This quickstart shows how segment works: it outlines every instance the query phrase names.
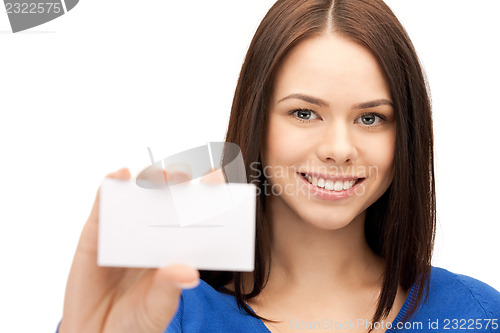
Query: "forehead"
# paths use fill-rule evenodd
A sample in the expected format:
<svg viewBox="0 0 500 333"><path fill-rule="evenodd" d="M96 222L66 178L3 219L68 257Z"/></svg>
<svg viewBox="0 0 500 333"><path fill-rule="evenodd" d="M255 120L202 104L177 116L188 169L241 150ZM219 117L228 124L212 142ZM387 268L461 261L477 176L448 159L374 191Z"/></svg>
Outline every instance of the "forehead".
<svg viewBox="0 0 500 333"><path fill-rule="evenodd" d="M302 41L290 51L284 59L277 74L274 84L273 99L275 101L291 93L298 93L309 94L324 99L333 104L356 103L381 98L391 99L390 93L385 76L376 59L368 49L341 35L333 33L325 33Z"/></svg>

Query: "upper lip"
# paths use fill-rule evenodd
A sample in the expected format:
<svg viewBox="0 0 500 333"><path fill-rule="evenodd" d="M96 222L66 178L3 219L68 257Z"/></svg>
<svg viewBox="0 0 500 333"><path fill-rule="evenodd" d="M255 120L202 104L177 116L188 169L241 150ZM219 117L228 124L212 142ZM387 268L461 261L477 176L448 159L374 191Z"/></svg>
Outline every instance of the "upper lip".
<svg viewBox="0 0 500 333"><path fill-rule="evenodd" d="M325 180L338 181L346 181L357 180L364 177L353 176L347 175L334 175L332 174L328 175L323 173L311 172L299 172L299 174L306 175L317 178L321 178Z"/></svg>

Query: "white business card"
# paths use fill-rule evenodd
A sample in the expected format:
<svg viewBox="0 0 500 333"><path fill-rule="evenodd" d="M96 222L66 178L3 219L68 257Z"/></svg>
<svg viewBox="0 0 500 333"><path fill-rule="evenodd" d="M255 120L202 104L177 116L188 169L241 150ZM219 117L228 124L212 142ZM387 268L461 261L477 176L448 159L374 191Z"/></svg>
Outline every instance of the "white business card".
<svg viewBox="0 0 500 333"><path fill-rule="evenodd" d="M184 263L203 270L252 271L254 266L256 185L231 183L219 184L186 183L155 189L149 189L138 186L134 180L105 179L101 185L100 196L98 255L98 265L104 266L156 268L176 263Z"/></svg>

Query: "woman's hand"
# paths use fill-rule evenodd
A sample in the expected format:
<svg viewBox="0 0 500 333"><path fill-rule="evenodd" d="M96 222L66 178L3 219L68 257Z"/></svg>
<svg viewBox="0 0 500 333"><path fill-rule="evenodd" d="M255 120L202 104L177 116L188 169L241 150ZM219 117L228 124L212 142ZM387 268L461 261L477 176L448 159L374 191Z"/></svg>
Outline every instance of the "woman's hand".
<svg viewBox="0 0 500 333"><path fill-rule="evenodd" d="M141 269L102 267L97 266L97 249L98 229L99 195L98 191L92 210L82 232L74 258L67 284L64 304L63 317L59 330L60 333L82 332L118 332L122 333L131 332L141 332L162 333L166 328L176 313L182 288L193 288L199 283L199 272L191 267L183 265L174 265L159 269ZM120 169L106 177L125 180L130 179L130 173L128 169Z"/></svg>

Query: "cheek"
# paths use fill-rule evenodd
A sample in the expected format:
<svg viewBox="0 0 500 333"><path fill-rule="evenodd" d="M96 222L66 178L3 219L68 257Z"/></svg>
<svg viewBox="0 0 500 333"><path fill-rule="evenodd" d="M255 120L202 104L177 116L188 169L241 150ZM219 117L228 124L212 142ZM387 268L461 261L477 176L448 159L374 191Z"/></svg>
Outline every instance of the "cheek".
<svg viewBox="0 0 500 333"><path fill-rule="evenodd" d="M367 157L367 161L370 167L374 167L374 170L370 170L370 173L376 172L376 176L380 178L379 180L389 182L392 180L394 170L395 142L394 134L391 130L390 132L381 134L378 138L372 138L371 143L365 145L365 152Z"/></svg>

